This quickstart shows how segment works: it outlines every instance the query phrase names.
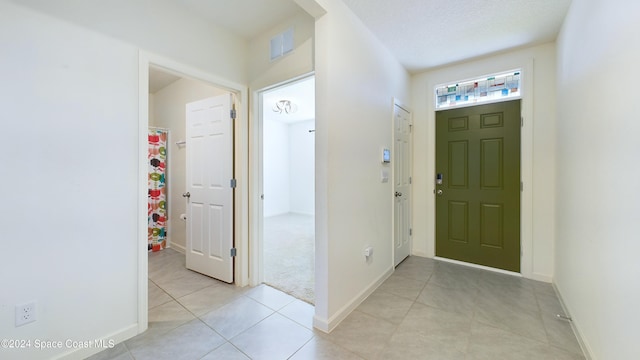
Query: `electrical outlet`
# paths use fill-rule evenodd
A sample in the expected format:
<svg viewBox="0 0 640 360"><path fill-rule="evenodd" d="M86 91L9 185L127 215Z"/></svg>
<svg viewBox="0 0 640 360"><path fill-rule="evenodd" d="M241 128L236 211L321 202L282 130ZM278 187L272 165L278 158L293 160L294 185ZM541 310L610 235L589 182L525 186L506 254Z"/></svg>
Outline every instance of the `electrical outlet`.
<svg viewBox="0 0 640 360"><path fill-rule="evenodd" d="M16 327L24 325L33 322L37 320L36 301L32 301L32 302L16 305L15 310L15 325Z"/></svg>

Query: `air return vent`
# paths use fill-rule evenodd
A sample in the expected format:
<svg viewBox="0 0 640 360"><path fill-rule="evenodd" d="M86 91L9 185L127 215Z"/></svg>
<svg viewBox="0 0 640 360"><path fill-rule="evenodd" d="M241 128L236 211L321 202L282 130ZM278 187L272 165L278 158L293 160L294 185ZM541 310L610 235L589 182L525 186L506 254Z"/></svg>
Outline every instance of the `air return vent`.
<svg viewBox="0 0 640 360"><path fill-rule="evenodd" d="M290 28L282 33L278 34L271 39L270 44L270 57L272 61L292 51L294 47L293 28Z"/></svg>

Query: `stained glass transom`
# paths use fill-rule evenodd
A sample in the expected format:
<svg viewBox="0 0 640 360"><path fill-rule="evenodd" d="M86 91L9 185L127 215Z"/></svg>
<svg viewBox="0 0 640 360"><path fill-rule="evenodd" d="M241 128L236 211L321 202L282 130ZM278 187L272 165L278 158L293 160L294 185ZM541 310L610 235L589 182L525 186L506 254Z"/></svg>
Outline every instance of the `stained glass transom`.
<svg viewBox="0 0 640 360"><path fill-rule="evenodd" d="M521 93L521 71L518 70L462 82L449 85L440 86L436 88L436 109L439 109L470 105L483 102L500 101L509 98L520 97Z"/></svg>

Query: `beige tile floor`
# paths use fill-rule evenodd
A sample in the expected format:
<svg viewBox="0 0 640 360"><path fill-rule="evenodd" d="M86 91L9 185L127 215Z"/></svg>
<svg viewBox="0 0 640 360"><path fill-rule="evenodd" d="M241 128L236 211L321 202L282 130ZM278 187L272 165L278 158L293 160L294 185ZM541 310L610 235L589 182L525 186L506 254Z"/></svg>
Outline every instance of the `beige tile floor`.
<svg viewBox="0 0 640 360"><path fill-rule="evenodd" d="M397 268L394 274L329 335L312 329L313 306L265 285L252 288L237 288L184 269L184 255L169 249L162 252L149 254L149 330L111 349L95 355L90 359L173 359L295 359L524 359L585 359L569 325L554 316L562 311L551 285L543 283L418 257L410 257Z"/></svg>

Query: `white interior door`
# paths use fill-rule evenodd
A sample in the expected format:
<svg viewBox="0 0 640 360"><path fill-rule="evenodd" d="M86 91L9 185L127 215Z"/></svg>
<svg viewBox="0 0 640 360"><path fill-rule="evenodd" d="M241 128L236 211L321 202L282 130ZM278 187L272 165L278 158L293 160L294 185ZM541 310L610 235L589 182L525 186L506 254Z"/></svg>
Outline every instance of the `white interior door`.
<svg viewBox="0 0 640 360"><path fill-rule="evenodd" d="M412 128L411 121L411 114L397 104L394 107L394 157L393 161L394 165L394 194L395 198L394 215L394 262L396 266L410 254L411 248L411 132Z"/></svg>
<svg viewBox="0 0 640 360"><path fill-rule="evenodd" d="M233 131L231 115L231 95L227 94L186 104L186 143L187 157L186 168L187 191L184 195L187 202L187 221L186 264L187 268L229 283L233 283L233 258L231 252L233 245L233 189L232 185L233 173Z"/></svg>

